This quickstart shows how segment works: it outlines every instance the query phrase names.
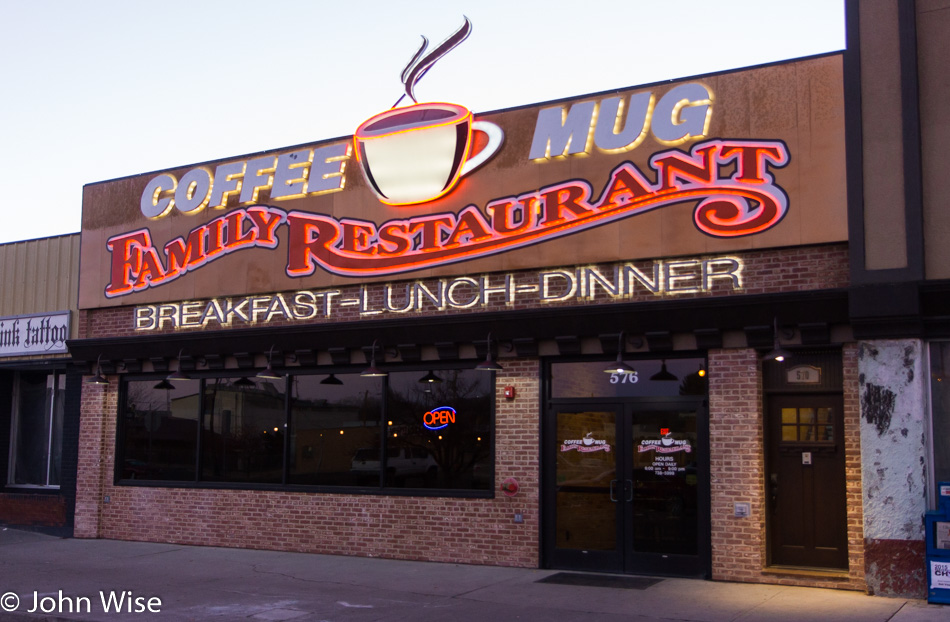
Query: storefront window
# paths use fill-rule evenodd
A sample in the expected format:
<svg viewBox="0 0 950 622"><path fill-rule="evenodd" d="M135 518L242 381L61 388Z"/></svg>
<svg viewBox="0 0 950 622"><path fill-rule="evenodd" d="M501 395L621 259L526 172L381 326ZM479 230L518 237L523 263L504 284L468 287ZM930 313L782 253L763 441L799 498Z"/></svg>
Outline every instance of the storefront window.
<svg viewBox="0 0 950 622"><path fill-rule="evenodd" d="M420 372L390 373L387 400L387 418L386 485L396 487L456 489L486 489L490 488L491 375L473 370L445 370L431 376L434 382L420 382Z"/></svg>
<svg viewBox="0 0 950 622"><path fill-rule="evenodd" d="M198 398L199 382L179 382L177 386L153 379L145 381L129 381L125 385L123 461L120 467L121 479L134 479L182 481L193 481L195 476L197 445Z"/></svg>
<svg viewBox="0 0 950 622"><path fill-rule="evenodd" d="M14 485L48 487L57 487L60 483L63 414L65 387L65 376L58 373L31 372L21 371L16 374L14 394L12 460L10 483Z"/></svg>
<svg viewBox="0 0 950 622"><path fill-rule="evenodd" d="M299 375L294 377L291 404L291 431L289 483L306 485L353 486L380 486L379 461L382 382L377 378L364 378L356 374L322 375Z"/></svg>
<svg viewBox="0 0 950 622"><path fill-rule="evenodd" d="M468 369L445 369L430 371L436 382L419 382L426 371L392 371L384 378L361 377L357 374L296 374L277 380L243 377L210 377L197 381L174 381L175 387L159 378L124 381L125 397L121 416L123 424L118 433L121 462L117 479L209 483L240 483L373 489L490 490L492 481L493 384L491 375Z"/></svg>
<svg viewBox="0 0 950 622"><path fill-rule="evenodd" d="M286 435L285 398L285 379L278 380L241 377L207 379L204 383L204 411L202 431L202 480L207 481L281 483L283 478L284 439Z"/></svg>
<svg viewBox="0 0 950 622"><path fill-rule="evenodd" d="M689 395L706 395L705 361L701 358L679 358L675 359L641 360L630 359L626 361L634 370L624 373L605 373L604 369L610 365L610 361L598 361L555 363L551 365L551 393L553 398L670 397Z"/></svg>
<svg viewBox="0 0 950 622"><path fill-rule="evenodd" d="M935 482L945 482L950 481L950 342L938 342L930 344L931 384L933 463Z"/></svg>

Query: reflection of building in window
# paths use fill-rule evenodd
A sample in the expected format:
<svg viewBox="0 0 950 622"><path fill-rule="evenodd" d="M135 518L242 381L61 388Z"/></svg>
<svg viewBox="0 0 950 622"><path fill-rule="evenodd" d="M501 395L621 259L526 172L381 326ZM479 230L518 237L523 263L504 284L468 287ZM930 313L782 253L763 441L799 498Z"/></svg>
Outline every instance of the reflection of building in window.
<svg viewBox="0 0 950 622"><path fill-rule="evenodd" d="M476 371L455 369L440 372L441 383L419 383L419 372L391 372L387 397L387 447L398 450L387 460L386 473L388 485L403 487L465 488L484 489L490 488L491 397L493 393L490 376ZM425 426L425 413L448 406L455 411L454 421L436 431Z"/></svg>
<svg viewBox="0 0 950 622"><path fill-rule="evenodd" d="M19 371L14 374L14 380L11 470L9 480L12 485L47 487L58 487L60 483L63 415L65 388L65 374Z"/></svg>
<svg viewBox="0 0 950 622"><path fill-rule="evenodd" d="M440 370L444 382L420 385L418 372L392 372L387 379L364 378L354 374L339 374L342 384L325 384L325 375L298 374L279 380L221 377L164 387L155 379L126 381L122 425L119 432L120 478L165 481L238 482L318 486L387 487L486 490L492 486L491 449L494 388L490 378L473 370ZM448 403L460 413L453 424L435 432L424 427L423 416L428 408Z"/></svg>

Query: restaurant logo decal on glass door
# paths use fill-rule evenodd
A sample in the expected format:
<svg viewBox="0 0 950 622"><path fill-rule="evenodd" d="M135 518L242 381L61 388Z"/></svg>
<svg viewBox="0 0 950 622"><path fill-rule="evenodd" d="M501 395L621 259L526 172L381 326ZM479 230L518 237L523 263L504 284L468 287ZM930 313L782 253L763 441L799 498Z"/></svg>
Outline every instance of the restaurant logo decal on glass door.
<svg viewBox="0 0 950 622"><path fill-rule="evenodd" d="M612 447L604 440L600 440L592 438L592 432L588 432L583 439L564 440L559 451L563 452L575 450L582 453L587 453L599 451L610 452Z"/></svg>
<svg viewBox="0 0 950 622"><path fill-rule="evenodd" d="M638 447L638 452L641 453L652 451L659 453L692 452L692 447L688 440L677 440L672 438L669 428L660 428L661 439L645 439L641 441Z"/></svg>

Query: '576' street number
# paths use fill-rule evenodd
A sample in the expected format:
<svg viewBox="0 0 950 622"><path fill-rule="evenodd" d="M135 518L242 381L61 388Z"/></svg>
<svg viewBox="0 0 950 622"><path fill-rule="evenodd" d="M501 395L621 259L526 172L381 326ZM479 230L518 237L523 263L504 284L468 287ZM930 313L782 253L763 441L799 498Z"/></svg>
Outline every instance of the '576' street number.
<svg viewBox="0 0 950 622"><path fill-rule="evenodd" d="M610 374L610 384L629 383L633 384L638 382L638 371L630 371L632 372L614 373Z"/></svg>

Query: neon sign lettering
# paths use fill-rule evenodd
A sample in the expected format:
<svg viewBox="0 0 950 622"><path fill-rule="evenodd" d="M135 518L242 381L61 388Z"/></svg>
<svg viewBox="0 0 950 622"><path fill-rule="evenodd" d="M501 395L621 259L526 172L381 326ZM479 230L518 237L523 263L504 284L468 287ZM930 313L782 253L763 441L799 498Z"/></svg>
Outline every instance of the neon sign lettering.
<svg viewBox="0 0 950 622"><path fill-rule="evenodd" d="M777 225L787 213L788 201L784 190L775 184L770 168L784 166L790 160L786 145L778 141L739 141L711 140L693 145L689 153L674 149L654 154L649 161L657 180L651 183L630 161L615 167L599 197L594 197L590 183L581 179L564 182L514 196L490 201L483 211L471 204L458 213L439 213L388 221L380 226L373 222L298 211L289 212L263 205L234 210L166 244L162 252L154 247L148 228L112 237L106 245L111 254L111 280L104 293L111 298L162 285L231 252L250 247L277 248L276 227L287 223L288 256L286 274L292 278L310 276L319 267L327 272L352 277L391 275L489 256L551 240L683 202L696 201L694 225L711 237L728 238L759 233Z"/></svg>
<svg viewBox="0 0 950 622"><path fill-rule="evenodd" d="M424 414L423 419L424 426L431 430L437 430L445 428L451 423L455 423L457 413L454 408L447 406L440 406L429 411Z"/></svg>
<svg viewBox="0 0 950 622"><path fill-rule="evenodd" d="M218 258L238 250L255 247L275 248L279 245L275 233L276 227L285 220L286 214L281 210L264 206L234 210L192 230L186 238L178 237L167 243L163 248L164 262L159 252L152 244L150 230L144 229L112 237L106 243L112 256L111 280L105 291L105 296L111 298L154 287L171 281Z"/></svg>
<svg viewBox="0 0 950 622"><path fill-rule="evenodd" d="M484 213L472 204L458 214L442 213L389 221L383 224L295 211L288 213L289 239L288 277L313 275L318 266L329 273L350 276L376 276L400 273L484 257L539 243L686 201L699 201L694 211L695 226L711 237L730 238L763 232L781 222L787 210L787 195L774 183L769 168L784 166L790 160L786 146L780 141L711 141L695 144L688 155L676 149L655 154L649 161L658 178L653 184L629 161L615 168L599 198L594 198L591 186L586 180L572 180L513 197L494 200L487 205ZM719 175L724 169L732 172L726 178Z"/></svg>

